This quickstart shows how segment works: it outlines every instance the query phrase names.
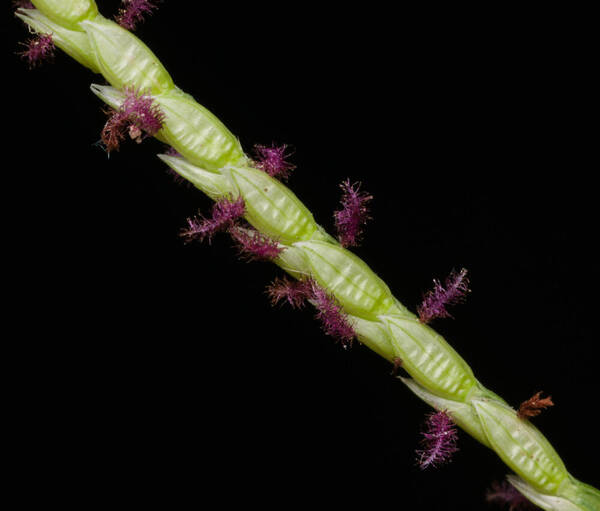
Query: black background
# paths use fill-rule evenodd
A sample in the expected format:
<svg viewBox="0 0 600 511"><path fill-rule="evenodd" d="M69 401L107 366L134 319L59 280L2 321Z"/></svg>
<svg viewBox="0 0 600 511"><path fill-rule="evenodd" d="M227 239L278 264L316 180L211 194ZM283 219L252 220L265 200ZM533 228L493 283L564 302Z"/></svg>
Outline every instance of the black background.
<svg viewBox="0 0 600 511"><path fill-rule="evenodd" d="M109 158L95 145L106 116L88 84L105 82L59 52L53 63L31 71L14 55L27 32L9 13L3 18L4 174L5 272L8 380L5 388L19 456L13 474L39 481L27 491L86 505L98 502L151 503L171 508L239 505L276 507L361 504L373 509L477 510L494 508L484 502L485 489L509 471L496 456L463 433L453 464L423 473L414 465L420 427L429 408L391 376L388 364L359 344L346 351L322 333L309 310L272 309L263 289L280 271L270 264L240 262L225 235L208 244L184 245L178 234L188 216L209 211L211 202L197 190L176 184L154 155L165 148L154 140L127 145ZM166 65L177 84L218 115L249 151L256 142L293 144L296 169L288 184L330 232L342 179L360 180L373 197L373 220L358 253L389 285L397 298L413 310L434 278L443 278L454 268L469 268L472 292L466 304L452 310L456 319L433 324L470 364L481 382L516 406L539 389L552 395L556 406L535 419L576 477L598 485L597 400L598 302L596 121L585 13L446 12L426 7L420 12L371 6L325 8L321 5L190 7L196 2L168 2L136 32ZM98 2L105 16L115 12L117 2Z"/></svg>

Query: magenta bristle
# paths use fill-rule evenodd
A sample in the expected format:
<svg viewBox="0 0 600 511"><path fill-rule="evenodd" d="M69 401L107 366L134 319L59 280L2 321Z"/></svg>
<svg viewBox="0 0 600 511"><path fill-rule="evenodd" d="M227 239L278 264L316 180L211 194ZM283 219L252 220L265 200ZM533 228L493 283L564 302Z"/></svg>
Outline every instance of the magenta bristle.
<svg viewBox="0 0 600 511"><path fill-rule="evenodd" d="M125 100L119 109L129 117L130 122L146 133L146 136L154 136L162 127L165 117L163 113L150 95L144 92L131 87L125 87Z"/></svg>
<svg viewBox="0 0 600 511"><path fill-rule="evenodd" d="M267 293L271 299L272 306L282 301L287 301L294 309L302 308L306 302L312 295L312 286L310 281L308 280L293 281L287 278L276 278L267 288Z"/></svg>
<svg viewBox="0 0 600 511"><path fill-rule="evenodd" d="M55 46L53 41L52 34L40 34L28 39L26 43L21 43L27 48L18 54L27 62L29 67L34 68L38 66L44 61L52 59L54 55Z"/></svg>
<svg viewBox="0 0 600 511"><path fill-rule="evenodd" d="M520 511L537 510L539 508L533 504L524 496L511 484L507 481L499 482L493 482L490 489L486 490L486 501L507 505L509 511Z"/></svg>
<svg viewBox="0 0 600 511"><path fill-rule="evenodd" d="M26 9L35 9L35 7L31 1L23 0L13 0L12 4L15 9L21 8Z"/></svg>
<svg viewBox="0 0 600 511"><path fill-rule="evenodd" d="M143 21L145 16L151 14L157 8L156 1L144 0L122 0L122 5L115 19L119 25L129 30L134 30L139 23Z"/></svg>
<svg viewBox="0 0 600 511"><path fill-rule="evenodd" d="M285 278L275 280L267 289L273 305L285 300L294 308L302 308L308 299L317 309L316 317L320 322L325 333L340 341L345 348L350 346L356 334L347 317L335 297L322 288L311 278L299 281L292 281Z"/></svg>
<svg viewBox="0 0 600 511"><path fill-rule="evenodd" d="M339 185L343 191L341 202L342 209L334 213L335 226L338 233L338 239L344 247L354 246L358 245L362 236L366 222L370 219L367 203L372 200L372 196L366 193L360 191L360 183L351 184L348 179Z"/></svg>
<svg viewBox="0 0 600 511"><path fill-rule="evenodd" d="M312 295L311 299L318 311L317 317L321 322L323 329L327 335L329 335L340 341L345 348L351 345L356 334L347 317L335 297L312 281Z"/></svg>
<svg viewBox="0 0 600 511"><path fill-rule="evenodd" d="M277 146L273 144L271 147L260 145L254 145L255 161L255 166L265 172L272 177L282 180L287 180L295 166L286 160L292 153L285 153L288 149L288 145Z"/></svg>
<svg viewBox="0 0 600 511"><path fill-rule="evenodd" d="M165 153L166 155L174 157L179 157L183 156L173 147L172 146L168 146L168 148L166 152Z"/></svg>
<svg viewBox="0 0 600 511"><path fill-rule="evenodd" d="M214 234L231 228L237 220L243 216L245 212L245 203L241 196L236 199L230 198L224 198L215 203L212 210L212 217L206 218L201 216L188 219L188 228L183 230L181 235L186 241L197 240L203 241L205 238L210 243Z"/></svg>
<svg viewBox="0 0 600 511"><path fill-rule="evenodd" d="M276 241L261 233L255 230L244 229L237 227L233 227L229 231L237 246L240 254L243 258L249 261L264 260L273 260L285 249L276 242Z"/></svg>
<svg viewBox="0 0 600 511"><path fill-rule="evenodd" d="M464 300L465 295L469 292L467 273L467 269L463 269L458 272L452 271L445 281L444 285L434 278L434 288L425 294L422 302L417 309L420 321L426 324L436 318L450 318L452 317L447 310L446 307L460 303Z"/></svg>
<svg viewBox="0 0 600 511"><path fill-rule="evenodd" d="M458 438L456 429L452 420L445 411L430 413L427 418L422 440L423 449L417 451L417 461L420 468L425 469L430 466L436 466L450 462L453 454L458 451L456 444Z"/></svg>
<svg viewBox="0 0 600 511"><path fill-rule="evenodd" d="M101 132L101 141L107 153L114 151L119 149L121 142L125 139L125 135L128 129L131 124L128 119L127 115L120 111L110 110L106 112L109 116Z"/></svg>
<svg viewBox="0 0 600 511"><path fill-rule="evenodd" d="M107 152L118 150L121 142L125 139L127 134L132 139L139 143L146 138L155 135L162 127L165 117L163 113L150 95L131 87L124 87L125 99L119 109L106 111L109 117L101 133L101 139Z"/></svg>

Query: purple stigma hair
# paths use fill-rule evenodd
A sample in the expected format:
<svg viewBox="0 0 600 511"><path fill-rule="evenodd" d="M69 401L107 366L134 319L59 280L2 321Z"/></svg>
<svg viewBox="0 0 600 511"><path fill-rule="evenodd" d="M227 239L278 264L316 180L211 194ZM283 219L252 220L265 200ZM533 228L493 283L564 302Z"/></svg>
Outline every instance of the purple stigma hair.
<svg viewBox="0 0 600 511"><path fill-rule="evenodd" d="M157 8L155 4L157 1L145 0L122 0L122 6L115 18L118 24L129 30L134 30L139 23L143 21L145 16L152 14L153 10Z"/></svg>
<svg viewBox="0 0 600 511"><path fill-rule="evenodd" d="M295 166L286 160L292 153L286 153L288 145L277 146L273 144L271 147L260 145L254 145L254 152L256 156L255 161L255 166L265 172L272 177L282 180L287 180Z"/></svg>
<svg viewBox="0 0 600 511"><path fill-rule="evenodd" d="M40 34L36 36L28 39L26 43L21 43L27 48L18 54L26 61L31 69L39 65L44 61L52 59L54 55L55 46L53 41L52 34Z"/></svg>
<svg viewBox="0 0 600 511"><path fill-rule="evenodd" d="M424 295L422 303L417 309L420 321L424 323L428 323L436 318L448 318L452 317L447 310L446 307L460 303L464 300L465 295L469 292L467 274L467 269L462 269L458 272L452 271L445 281L443 286L439 281L434 279L434 288Z"/></svg>
<svg viewBox="0 0 600 511"><path fill-rule="evenodd" d="M125 139L127 134L139 144L147 137L154 136L162 127L164 119L164 114L156 104L151 96L132 87L124 87L125 99L118 110L111 109L106 112L109 117L101 133L101 140L107 152L119 149L121 142Z"/></svg>
<svg viewBox="0 0 600 511"><path fill-rule="evenodd" d="M453 421L445 411L428 413L422 440L423 449L417 451L417 460L419 467L423 470L431 466L436 466L450 462L453 454L459 450L456 446L457 438L457 432Z"/></svg>
<svg viewBox="0 0 600 511"><path fill-rule="evenodd" d="M511 484L507 481L493 482L490 489L487 490L485 496L487 502L495 502L508 505L509 511L516 511L535 510L540 509L534 505L525 497Z"/></svg>
<svg viewBox="0 0 600 511"><path fill-rule="evenodd" d="M276 241L261 233L252 229L246 229L235 226L229 229L230 234L236 243L240 254L243 258L249 261L264 260L271 260L276 258L284 249Z"/></svg>
<svg viewBox="0 0 600 511"><path fill-rule="evenodd" d="M366 193L360 191L360 183L351 184L349 178L339 185L343 191L341 202L342 209L334 212L335 227L338 233L338 239L344 247L354 246L358 245L362 236L365 224L370 219L369 210L367 204L373 197Z"/></svg>
<svg viewBox="0 0 600 511"><path fill-rule="evenodd" d="M302 308L306 301L310 301L317 309L316 317L320 322L325 333L340 341L345 349L351 345L356 333L335 297L322 288L312 278L298 281L291 281L286 278L276 280L266 289L273 305L283 300L287 301L293 308Z"/></svg>
<svg viewBox="0 0 600 511"><path fill-rule="evenodd" d="M188 228L183 230L181 235L187 242L196 239L202 241L207 238L210 243L214 234L220 231L227 230L232 227L237 220L245 214L245 203L241 196L236 199L230 198L224 198L220 200L213 205L212 214L210 218L206 218L201 216L188 219Z"/></svg>

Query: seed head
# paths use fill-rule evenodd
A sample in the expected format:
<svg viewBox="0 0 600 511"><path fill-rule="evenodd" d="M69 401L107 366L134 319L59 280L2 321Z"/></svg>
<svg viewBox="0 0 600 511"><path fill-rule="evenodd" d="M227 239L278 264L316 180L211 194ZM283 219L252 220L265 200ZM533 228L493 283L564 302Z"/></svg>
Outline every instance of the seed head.
<svg viewBox="0 0 600 511"><path fill-rule="evenodd" d="M34 37L28 39L26 43L20 43L27 48L23 51L18 53L24 60L26 60L30 69L34 68L41 64L44 61L52 59L54 55L55 46L53 41L52 34L39 34Z"/></svg>
<svg viewBox="0 0 600 511"><path fill-rule="evenodd" d="M157 8L156 1L146 0L122 0L122 5L115 17L115 19L119 25L129 30L134 30L139 23L143 21L145 16L152 14L153 10Z"/></svg>
<svg viewBox="0 0 600 511"><path fill-rule="evenodd" d="M224 198L214 204L211 217L207 218L200 216L188 219L188 228L182 231L181 235L187 242L196 239L203 241L206 237L210 243L214 234L218 232L230 229L238 219L244 215L245 211L245 203L241 196L236 199L230 198Z"/></svg>
<svg viewBox="0 0 600 511"><path fill-rule="evenodd" d="M421 322L427 323L436 318L447 318L452 317L446 309L446 307L460 303L464 300L465 295L469 292L467 274L467 269L461 269L460 272L452 271L445 281L444 286L438 281L434 279L434 288L425 294L422 303L417 309L418 314Z"/></svg>
<svg viewBox="0 0 600 511"><path fill-rule="evenodd" d="M295 166L286 160L292 153L286 153L288 147L287 145L277 146L273 144L271 147L260 145L254 145L254 151L256 156L255 161L255 166L265 172L272 177L275 177L281 180L287 180Z"/></svg>
<svg viewBox="0 0 600 511"><path fill-rule="evenodd" d="M423 470L430 466L438 466L450 462L453 454L458 451L456 444L458 438L456 429L452 420L444 410L439 412L433 412L428 415L422 440L423 450L416 450L418 466Z"/></svg>
<svg viewBox="0 0 600 511"><path fill-rule="evenodd" d="M351 184L349 179L340 184L343 191L341 202L342 209L334 212L335 227L338 233L338 239L344 247L354 246L358 245L362 236L365 224L370 218L367 203L372 200L372 196L366 193L360 191L360 183Z"/></svg>

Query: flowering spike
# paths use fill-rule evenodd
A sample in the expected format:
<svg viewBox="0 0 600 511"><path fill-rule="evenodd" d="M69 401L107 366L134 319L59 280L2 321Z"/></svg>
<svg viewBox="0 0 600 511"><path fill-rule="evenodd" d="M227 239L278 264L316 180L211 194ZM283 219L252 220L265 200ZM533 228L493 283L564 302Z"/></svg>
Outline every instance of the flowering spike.
<svg viewBox="0 0 600 511"><path fill-rule="evenodd" d="M312 286L310 280L306 280L292 281L287 278L276 278L267 288L267 293L271 300L272 305L275 305L283 300L287 301L293 308L298 309L303 308L306 302L312 295Z"/></svg>
<svg viewBox="0 0 600 511"><path fill-rule="evenodd" d="M241 256L249 261L262 260L271 260L276 258L284 249L276 241L261 233L255 230L249 230L234 226L228 231L236 243L238 247Z"/></svg>
<svg viewBox="0 0 600 511"><path fill-rule="evenodd" d="M254 150L256 157L255 166L265 172L270 176L275 177L281 180L287 180L295 166L287 161L286 160L292 153L285 153L288 148L288 145L277 146L273 144L271 147L260 145L255 145Z"/></svg>
<svg viewBox="0 0 600 511"><path fill-rule="evenodd" d="M231 228L236 220L243 216L245 212L245 206L243 198L241 196L236 199L228 198L224 198L214 204L211 218L198 217L188 219L188 228L183 230L181 234L187 241L198 239L201 241L208 237L209 244L212 240L212 236L217 232Z"/></svg>
<svg viewBox="0 0 600 511"><path fill-rule="evenodd" d="M321 322L323 329L327 335L334 337L341 342L345 349L349 346L356 335L355 331L349 322L348 318L337 301L334 296L326 292L326 290L317 285L314 281L311 281L311 289L312 293L311 300L318 310L317 317Z"/></svg>
<svg viewBox="0 0 600 511"><path fill-rule="evenodd" d="M508 510L513 511L537 510L539 508L535 506L512 485L507 480L500 483L496 482L492 483L491 488L486 491L486 502L495 502L507 504L509 506Z"/></svg>
<svg viewBox="0 0 600 511"><path fill-rule="evenodd" d="M52 34L39 34L34 37L28 39L26 43L21 43L27 48L18 54L27 61L30 69L34 68L39 65L45 60L53 59L54 55L55 46L53 41Z"/></svg>
<svg viewBox="0 0 600 511"><path fill-rule="evenodd" d="M129 30L134 30L138 24L143 21L146 14L152 14L153 10L157 8L155 1L147 0L122 0L122 6L119 10L115 18L115 19L120 26Z"/></svg>
<svg viewBox="0 0 600 511"><path fill-rule="evenodd" d="M434 279L434 288L424 295L423 301L417 309L420 321L424 323L428 323L435 318L448 318L452 317L446 309L447 306L461 303L464 299L465 294L469 292L467 274L467 269L461 269L459 273L452 271L445 281L444 286L437 280Z"/></svg>
<svg viewBox="0 0 600 511"><path fill-rule="evenodd" d="M456 444L458 438L455 426L449 415L444 411L428 413L426 424L426 431L422 432L423 438L421 442L424 448L416 451L418 456L418 464L423 470L430 466L437 466L451 461L451 456L458 451Z"/></svg>
<svg viewBox="0 0 600 511"><path fill-rule="evenodd" d="M520 404L517 414L521 419L525 419L530 417L534 417L540 414L542 410L555 405L552 401L551 396L545 398L541 398L542 391L538 392L532 397Z"/></svg>
<svg viewBox="0 0 600 511"><path fill-rule="evenodd" d="M108 153L119 148L121 142L126 138L126 134L138 143L149 136L154 136L162 127L165 116L149 94L139 91L132 87L125 87L125 99L118 110L110 110L106 112L109 117L101 133L101 139Z"/></svg>
<svg viewBox="0 0 600 511"><path fill-rule="evenodd" d="M370 218L367 203L372 200L372 196L366 193L359 191L361 184L357 183L351 184L349 179L340 184L343 191L341 202L342 209L334 212L335 226L338 233L338 239L343 247L357 246L363 233L364 226Z"/></svg>

